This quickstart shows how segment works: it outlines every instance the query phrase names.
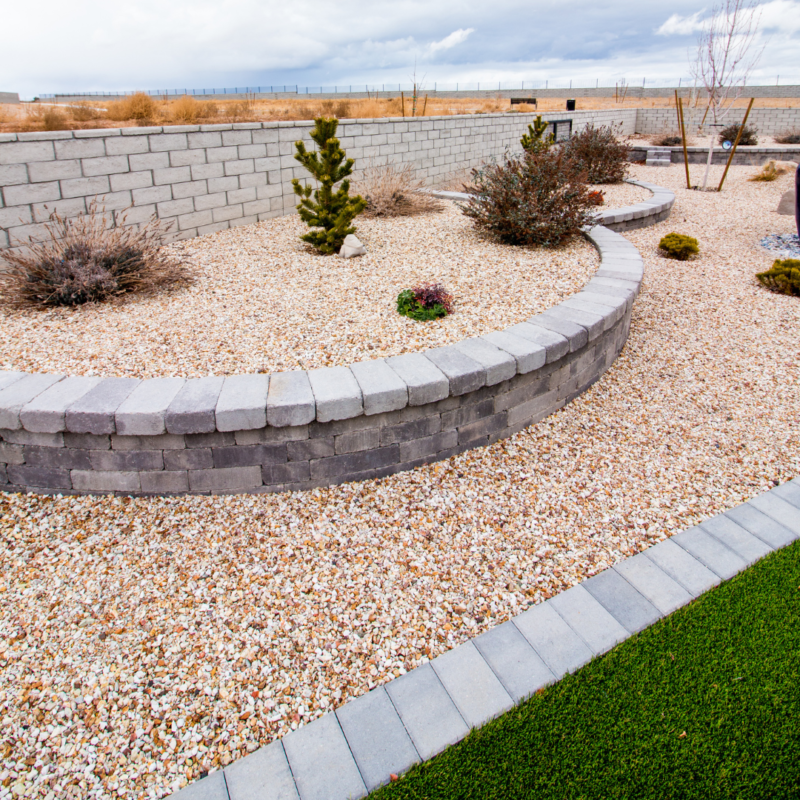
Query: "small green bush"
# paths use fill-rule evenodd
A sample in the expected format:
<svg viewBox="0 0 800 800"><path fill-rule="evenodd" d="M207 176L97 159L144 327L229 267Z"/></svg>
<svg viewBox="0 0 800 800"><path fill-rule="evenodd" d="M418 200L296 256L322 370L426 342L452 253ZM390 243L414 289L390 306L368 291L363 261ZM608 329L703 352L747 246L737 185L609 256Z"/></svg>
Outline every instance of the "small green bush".
<svg viewBox="0 0 800 800"><path fill-rule="evenodd" d="M417 321L428 321L444 317L453 312L453 298L441 284L423 284L422 286L404 290L397 297L397 312Z"/></svg>
<svg viewBox="0 0 800 800"><path fill-rule="evenodd" d="M595 127L590 124L574 135L564 144L563 153L565 161L573 165L575 171L585 173L587 182L591 184L610 184L623 182L629 169L630 145L617 139L614 128L610 126Z"/></svg>
<svg viewBox="0 0 800 800"><path fill-rule="evenodd" d="M772 291L785 294L800 296L800 259L775 260L771 269L765 272L759 273L756 276L760 283Z"/></svg>
<svg viewBox="0 0 800 800"><path fill-rule="evenodd" d="M694 255L699 253L698 241L695 238L673 232L663 237L659 243L659 249L669 257L679 260L687 260Z"/></svg>
<svg viewBox="0 0 800 800"><path fill-rule="evenodd" d="M538 115L533 123L528 126L528 133L522 136L520 143L524 150L530 152L540 152L548 149L555 141L555 135L552 133L545 138L544 135L549 124L543 120L541 115Z"/></svg>
<svg viewBox="0 0 800 800"><path fill-rule="evenodd" d="M739 145L750 146L758 144L757 131L755 127L745 125L741 137L739 141ZM723 129L719 135L719 141L721 145L725 141L735 142L740 126L735 123Z"/></svg>

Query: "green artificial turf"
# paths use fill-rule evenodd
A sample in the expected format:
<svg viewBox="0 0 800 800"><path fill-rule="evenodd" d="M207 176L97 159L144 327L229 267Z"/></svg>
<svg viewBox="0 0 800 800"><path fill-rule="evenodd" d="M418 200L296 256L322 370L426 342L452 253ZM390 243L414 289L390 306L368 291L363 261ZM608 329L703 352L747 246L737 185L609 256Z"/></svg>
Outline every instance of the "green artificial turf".
<svg viewBox="0 0 800 800"><path fill-rule="evenodd" d="M372 800L481 798L545 800L549 798L681 798L800 798L800 541L768 557L726 583L629 640L470 735L465 740L371 795Z"/></svg>

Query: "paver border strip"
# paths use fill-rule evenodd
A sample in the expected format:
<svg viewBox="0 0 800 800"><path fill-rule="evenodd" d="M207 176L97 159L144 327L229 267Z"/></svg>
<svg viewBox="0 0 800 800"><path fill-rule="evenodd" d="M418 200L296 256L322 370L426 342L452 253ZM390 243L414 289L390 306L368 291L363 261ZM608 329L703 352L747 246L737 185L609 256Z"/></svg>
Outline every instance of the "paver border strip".
<svg viewBox="0 0 800 800"><path fill-rule="evenodd" d="M636 247L613 231L653 224L669 214L676 198L672 192L648 183L632 181L653 193L646 202L597 213L597 225L583 231L600 253L600 267L578 293L522 323L448 346L340 367L278 373L185 379L165 376L146 380L0 372L0 490L68 494L171 495L301 490L348 481L381 477L505 438L563 407L597 380L613 362L627 340L633 303L643 280L643 261Z"/></svg>
<svg viewBox="0 0 800 800"><path fill-rule="evenodd" d="M472 728L480 726L666 616L768 555L800 539L800 478L796 478L741 505L660 542L441 655L431 661L352 700L221 770L171 795L174 800L355 800L464 738Z"/></svg>

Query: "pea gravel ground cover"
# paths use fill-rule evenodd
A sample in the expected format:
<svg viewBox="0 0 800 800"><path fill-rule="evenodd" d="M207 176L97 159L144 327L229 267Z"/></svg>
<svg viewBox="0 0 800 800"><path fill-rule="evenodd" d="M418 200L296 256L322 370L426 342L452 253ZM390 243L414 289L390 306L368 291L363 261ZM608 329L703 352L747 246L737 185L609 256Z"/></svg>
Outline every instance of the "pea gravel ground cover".
<svg viewBox="0 0 800 800"><path fill-rule="evenodd" d="M800 796L800 730L796 724L800 707L800 543L776 553L553 686L547 688L427 764L414 768L398 782L372 793L371 800L498 800L594 798L681 798L685 800L715 800L719 798L790 798Z"/></svg>
<svg viewBox="0 0 800 800"><path fill-rule="evenodd" d="M677 204L666 223L626 234L644 254L645 278L624 352L599 382L559 413L505 441L387 479L286 495L159 498L0 496L0 798L160 797L353 697L668 536L800 474L797 410L800 405L799 304L796 298L770 294L753 277L773 262L758 241L769 233L790 233L793 220L774 211L791 178L761 185L746 180L757 168L733 167L721 195L682 190L683 166L634 169L634 176L675 189ZM668 261L657 254L660 237L674 230L699 238L701 256L689 262Z"/></svg>

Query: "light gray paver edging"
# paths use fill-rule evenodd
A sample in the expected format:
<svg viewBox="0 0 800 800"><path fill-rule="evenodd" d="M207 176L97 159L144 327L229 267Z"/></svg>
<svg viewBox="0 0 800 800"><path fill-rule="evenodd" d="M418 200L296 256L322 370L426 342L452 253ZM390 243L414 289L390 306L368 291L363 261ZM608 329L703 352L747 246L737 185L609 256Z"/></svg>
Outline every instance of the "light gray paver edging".
<svg viewBox="0 0 800 800"><path fill-rule="evenodd" d="M363 796L420 761L425 761L465 737L472 727L478 727L544 687L612 649L615 645L693 601L696 597L763 557L800 538L800 478L796 478L738 507L669 538L463 644L323 716L216 773L172 795L172 800L316 800L346 800Z"/></svg>
<svg viewBox="0 0 800 800"><path fill-rule="evenodd" d="M642 258L634 246L606 227L599 225L584 231L600 253L601 266L583 288L557 306L516 325L444 347L340 367L262 375L196 378L104 379L0 371L0 490L57 493L177 494L301 490L347 481L381 477L505 438L563 407L597 380L615 359L627 339L633 303L643 278ZM655 219L670 209L675 196L660 188L641 183L655 193L649 203L602 213L603 223L624 225Z"/></svg>

